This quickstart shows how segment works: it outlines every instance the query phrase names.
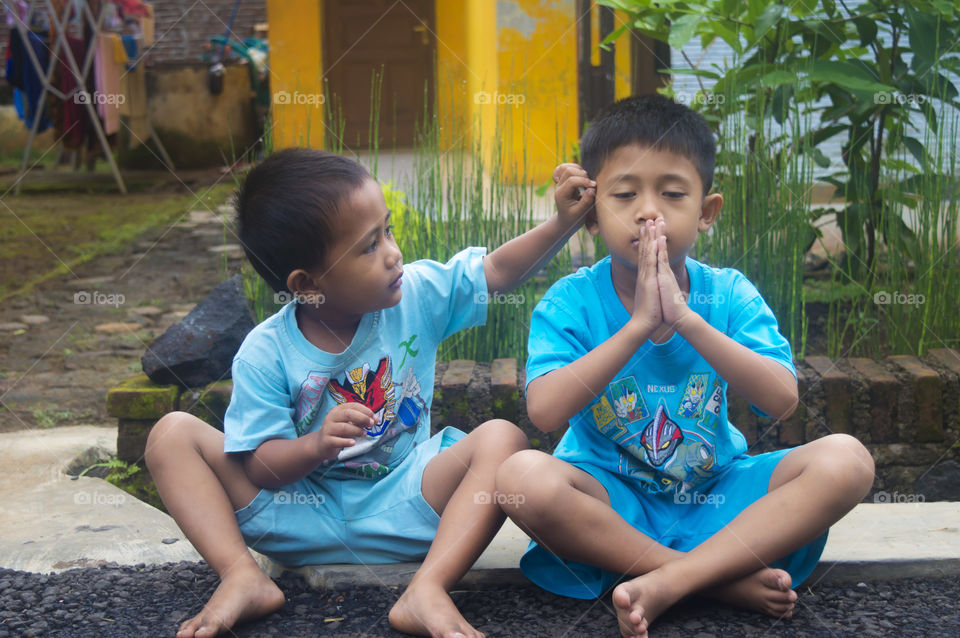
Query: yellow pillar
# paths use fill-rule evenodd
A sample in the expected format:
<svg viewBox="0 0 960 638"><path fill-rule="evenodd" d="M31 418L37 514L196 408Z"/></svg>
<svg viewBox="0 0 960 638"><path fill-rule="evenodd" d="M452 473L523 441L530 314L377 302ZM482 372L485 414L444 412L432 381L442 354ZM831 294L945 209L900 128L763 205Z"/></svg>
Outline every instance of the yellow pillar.
<svg viewBox="0 0 960 638"><path fill-rule="evenodd" d="M306 146L322 148L324 139L324 117L322 69L323 0L267 0L266 5L269 28L271 104L273 147L277 149L293 146Z"/></svg>
<svg viewBox="0 0 960 638"><path fill-rule="evenodd" d="M464 0L458 3L437 0L435 7L437 42L437 91L440 123L443 127L441 143L446 147L457 146L468 148L479 142L487 155L494 139L495 113L484 105L484 93L492 93L496 88L497 77L496 30L496 3L489 0Z"/></svg>

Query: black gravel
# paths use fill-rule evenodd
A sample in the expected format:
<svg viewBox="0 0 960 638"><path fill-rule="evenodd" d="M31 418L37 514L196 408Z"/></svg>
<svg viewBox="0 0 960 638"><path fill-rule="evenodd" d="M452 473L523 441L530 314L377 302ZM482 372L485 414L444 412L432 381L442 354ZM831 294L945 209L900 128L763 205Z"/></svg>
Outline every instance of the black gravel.
<svg viewBox="0 0 960 638"><path fill-rule="evenodd" d="M29 636L82 637L148 637L173 636L180 621L198 612L217 585L217 577L204 563L179 563L154 566L84 568L46 575L0 569L0 638ZM780 621L693 598L670 611L653 626L653 637L772 636L820 637L829 636L924 636L960 636L960 579L940 578L804 587L793 620ZM619 635L608 597L595 601L581 601L557 597L531 586L516 585L457 591L452 596L468 620L491 637L587 637ZM280 611L259 621L234 629L235 637L402 636L390 629L386 615L400 590L386 587L358 587L337 591L312 590L297 576L286 574L278 581L288 600Z"/></svg>

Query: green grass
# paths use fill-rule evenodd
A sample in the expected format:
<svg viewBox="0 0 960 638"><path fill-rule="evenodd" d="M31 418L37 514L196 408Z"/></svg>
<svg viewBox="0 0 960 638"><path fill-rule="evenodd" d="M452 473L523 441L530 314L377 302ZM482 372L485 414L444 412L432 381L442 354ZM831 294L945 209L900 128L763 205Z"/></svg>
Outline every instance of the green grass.
<svg viewBox="0 0 960 638"><path fill-rule="evenodd" d="M147 230L168 226L191 209L222 204L233 188L233 183L218 185L206 192L202 203L193 195L136 193L123 196L117 193L95 194L72 193L69 197L57 193L37 195L32 194L8 195L0 200L0 214L8 220L0 228L0 240L5 248L0 257L0 301L29 291L40 282L69 273L79 265L100 256L119 253L129 248L130 243Z"/></svg>

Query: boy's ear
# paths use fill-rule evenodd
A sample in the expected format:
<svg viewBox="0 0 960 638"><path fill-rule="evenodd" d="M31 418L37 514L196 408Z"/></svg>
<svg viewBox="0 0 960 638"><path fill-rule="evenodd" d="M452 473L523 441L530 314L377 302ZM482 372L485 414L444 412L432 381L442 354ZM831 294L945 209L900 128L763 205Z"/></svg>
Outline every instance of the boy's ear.
<svg viewBox="0 0 960 638"><path fill-rule="evenodd" d="M721 194L717 193L712 193L705 197L701 208L701 212L698 224L698 232L704 232L708 230L718 218L723 204L723 198Z"/></svg>
<svg viewBox="0 0 960 638"><path fill-rule="evenodd" d="M595 203L587 212L584 218L584 226L590 234L596 236L599 232L599 227Z"/></svg>
<svg viewBox="0 0 960 638"><path fill-rule="evenodd" d="M293 294L306 293L315 294L321 292L319 288L319 282L309 273L306 270L298 269L291 272L288 276L286 282L287 287Z"/></svg>

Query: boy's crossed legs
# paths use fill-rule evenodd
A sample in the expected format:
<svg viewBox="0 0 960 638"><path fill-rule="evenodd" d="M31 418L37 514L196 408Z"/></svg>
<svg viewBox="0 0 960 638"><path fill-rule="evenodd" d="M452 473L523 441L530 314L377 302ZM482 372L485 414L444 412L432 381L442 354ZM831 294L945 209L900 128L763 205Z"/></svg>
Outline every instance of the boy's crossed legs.
<svg viewBox="0 0 960 638"><path fill-rule="evenodd" d="M174 412L163 417L151 431L147 442L145 459L165 506L198 552L221 578L220 584L199 614L181 624L177 638L206 638L220 634L238 623L264 616L280 608L285 600L279 588L258 566L244 543L234 512L248 505L260 491L246 476L240 460L224 452L223 434L190 414ZM440 516L439 528L423 563L389 614L390 623L398 630L422 635L474 638L481 636L460 614L447 593L473 564L496 533L505 517L495 500L477 498L478 493L493 494L495 471L505 458L529 445L524 434L506 420L488 421L429 461L423 473L421 490L426 501Z"/></svg>
<svg viewBox="0 0 960 638"><path fill-rule="evenodd" d="M665 547L631 526L612 509L605 489L593 476L558 459L535 451L522 451L504 463L497 475L497 490L504 494L524 497L504 499L506 513L539 544L560 557L636 577L617 586L612 595L623 636L646 636L648 625L668 607L696 592L778 617L790 616L797 597L788 572L766 566L815 539L856 505L868 493L874 478L873 459L855 438L840 434L828 436L795 449L783 456L771 476L767 494L742 511L733 521L687 554Z"/></svg>

